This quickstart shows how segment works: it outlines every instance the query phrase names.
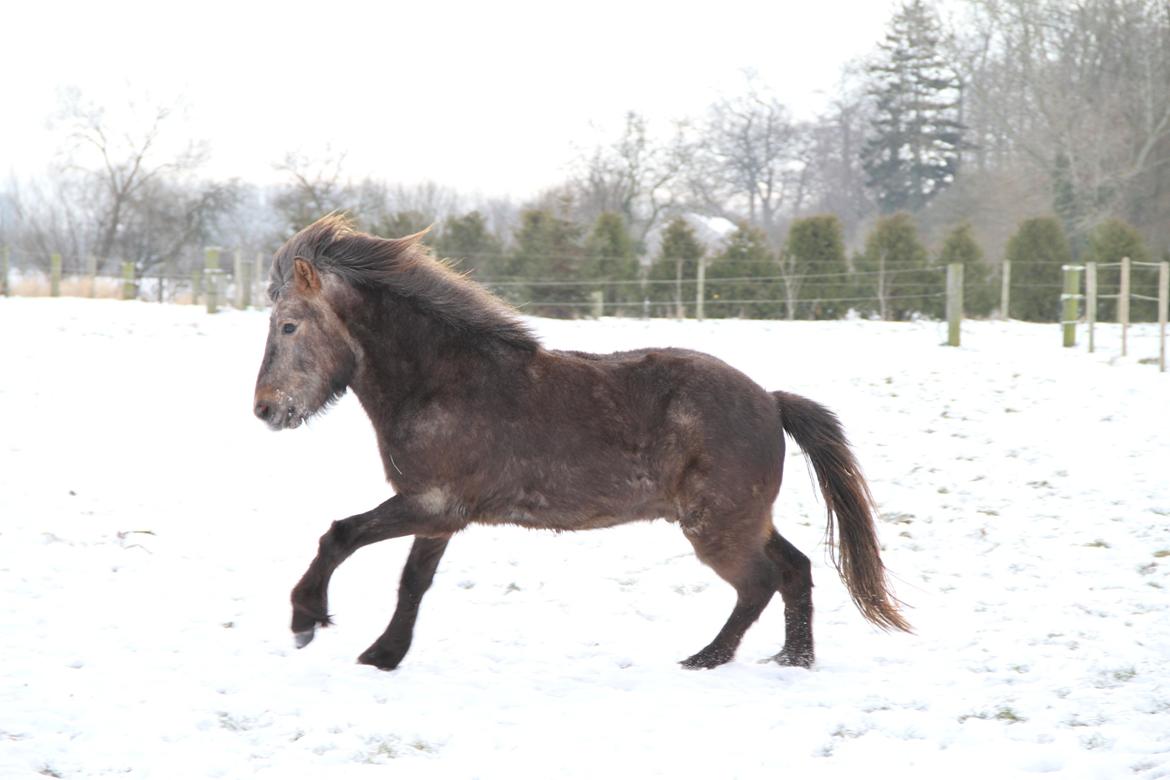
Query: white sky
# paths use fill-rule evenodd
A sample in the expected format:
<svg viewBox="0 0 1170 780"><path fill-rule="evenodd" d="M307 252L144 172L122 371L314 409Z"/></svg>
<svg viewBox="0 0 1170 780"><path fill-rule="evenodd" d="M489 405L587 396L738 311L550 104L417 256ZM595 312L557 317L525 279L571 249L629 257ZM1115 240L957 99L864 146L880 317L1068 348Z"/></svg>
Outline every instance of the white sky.
<svg viewBox="0 0 1170 780"><path fill-rule="evenodd" d="M272 165L292 149L319 156L327 146L347 153L346 173L408 183L429 179L463 192L524 197L561 179L576 150L614 137L627 109L641 112L663 133L672 118L697 115L719 96L739 90L748 67L800 116L812 117L834 92L843 62L868 53L881 36L894 4L889 0L719 0L700 4L594 0L579 3L416 0L409 2L166 2L44 0L6 3L0 61L0 174L29 175L43 169L61 143L45 123L57 106L59 88L72 84L96 102L114 104L145 95L164 103L181 96L187 110L168 130L172 141L204 137L212 147L209 175L274 181Z"/></svg>

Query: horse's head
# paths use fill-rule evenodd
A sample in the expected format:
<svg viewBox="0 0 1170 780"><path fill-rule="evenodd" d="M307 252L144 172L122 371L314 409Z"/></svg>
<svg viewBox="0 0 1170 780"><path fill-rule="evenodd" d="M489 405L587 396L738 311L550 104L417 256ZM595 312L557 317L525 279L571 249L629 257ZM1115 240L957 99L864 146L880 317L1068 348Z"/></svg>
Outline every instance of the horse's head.
<svg viewBox="0 0 1170 780"><path fill-rule="evenodd" d="M274 430L294 428L344 394L355 373L360 357L360 349L337 312L339 304L353 290L335 274L321 273L311 261L299 256L288 258L280 254L274 267L273 306L266 346L255 389L254 413Z"/></svg>

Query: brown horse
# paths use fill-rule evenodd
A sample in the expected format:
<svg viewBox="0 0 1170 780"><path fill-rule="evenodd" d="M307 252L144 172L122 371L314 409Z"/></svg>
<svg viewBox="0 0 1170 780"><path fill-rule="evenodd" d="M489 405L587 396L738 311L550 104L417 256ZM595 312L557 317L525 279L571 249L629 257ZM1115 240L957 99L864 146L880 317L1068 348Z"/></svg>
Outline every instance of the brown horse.
<svg viewBox="0 0 1170 780"><path fill-rule="evenodd" d="M360 233L344 217L327 216L294 235L274 256L269 293L274 305L256 390L254 412L274 430L294 428L352 387L373 425L393 497L369 511L335 522L321 538L317 555L292 592L292 629L299 647L312 640L316 625L329 625L326 592L333 570L363 545L413 534L415 538L401 577L397 607L387 629L358 660L385 669L397 668L411 644L418 609L451 536L474 522L562 530L591 529L658 517L677 523L700 559L735 588L738 600L713 642L681 663L690 668L711 668L731 660L745 632L779 590L785 604L786 640L775 661L808 667L814 662L810 561L772 526L772 507L781 483L785 430L810 458L827 505L830 546L836 525L841 536L837 567L862 615L880 627L910 630L888 590L874 527L872 499L835 416L822 406L793 394L765 391L743 374L710 355L677 349L650 349L604 355L546 350L506 305L429 255L417 235L391 240Z"/></svg>

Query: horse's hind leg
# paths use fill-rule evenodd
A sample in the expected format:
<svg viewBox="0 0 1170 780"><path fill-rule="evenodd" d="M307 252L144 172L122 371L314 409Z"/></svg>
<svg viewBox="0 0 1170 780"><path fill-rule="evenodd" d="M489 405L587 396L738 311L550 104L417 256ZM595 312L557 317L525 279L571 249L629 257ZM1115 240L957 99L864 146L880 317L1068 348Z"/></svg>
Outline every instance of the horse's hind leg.
<svg viewBox="0 0 1170 780"><path fill-rule="evenodd" d="M444 553L450 537L424 537L416 536L401 576L397 607L386 630L358 659L360 663L372 665L384 670L397 668L412 643L413 631L422 598L432 583L435 572Z"/></svg>
<svg viewBox="0 0 1170 780"><path fill-rule="evenodd" d="M785 641L783 649L772 659L782 665L810 667L814 660L814 649L812 629L813 618L811 565L808 558L773 529L772 534L764 549L779 571L779 589L785 605Z"/></svg>
<svg viewBox="0 0 1170 780"><path fill-rule="evenodd" d="M732 660L746 630L756 621L779 587L778 571L759 544L729 545L727 537L713 538L687 533L699 558L736 589L737 599L734 609L724 625L712 642L699 652L681 662L686 668L713 668ZM754 533L747 538L758 537Z"/></svg>

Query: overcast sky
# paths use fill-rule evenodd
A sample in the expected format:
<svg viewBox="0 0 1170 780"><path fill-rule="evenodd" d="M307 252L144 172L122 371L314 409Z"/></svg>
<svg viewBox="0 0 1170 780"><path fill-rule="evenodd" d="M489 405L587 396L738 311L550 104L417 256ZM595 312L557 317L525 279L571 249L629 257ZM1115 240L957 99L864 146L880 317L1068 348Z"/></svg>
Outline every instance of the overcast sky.
<svg viewBox="0 0 1170 780"><path fill-rule="evenodd" d="M207 174L259 181L274 181L273 165L292 149L319 156L327 146L347 153L346 173L408 183L429 179L467 193L524 197L558 181L577 150L614 136L626 110L639 110L664 132L672 118L697 115L719 96L743 89L743 69L750 69L800 116L810 117L824 107L836 88L844 62L871 52L895 6L891 0L711 0L700 4L593 1L580 3L417 0L410 2L137 2L129 0L70 2L43 0L6 5L4 42L0 49L0 172L27 175L43 169L61 143L45 122L57 107L59 88L73 85L91 100L116 107L131 97L185 105L166 130L172 141L205 138L213 151Z"/></svg>

